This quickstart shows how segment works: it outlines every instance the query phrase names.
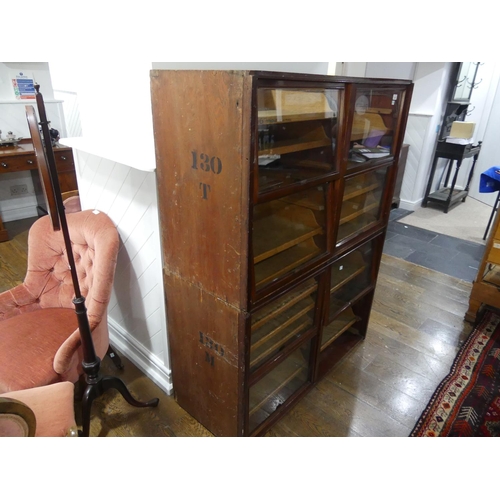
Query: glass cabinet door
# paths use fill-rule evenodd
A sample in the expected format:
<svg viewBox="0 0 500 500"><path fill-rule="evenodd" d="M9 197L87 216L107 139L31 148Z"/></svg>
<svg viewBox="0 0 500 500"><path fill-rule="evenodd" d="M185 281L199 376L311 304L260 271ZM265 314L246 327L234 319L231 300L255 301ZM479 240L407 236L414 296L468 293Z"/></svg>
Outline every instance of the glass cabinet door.
<svg viewBox="0 0 500 500"><path fill-rule="evenodd" d="M372 265L374 254L374 250L375 240L372 240L349 253L334 263L331 268L331 276L329 310L329 321L331 322L335 317L346 305L351 303L372 284Z"/></svg>
<svg viewBox="0 0 500 500"><path fill-rule="evenodd" d="M348 168L353 168L368 162L382 159L389 160L394 157L394 133L396 129L401 99L400 92L389 89L357 89L352 128L350 136L350 146L348 158Z"/></svg>
<svg viewBox="0 0 500 500"><path fill-rule="evenodd" d="M361 319L354 314L352 307L373 285L373 264L377 245L380 241L380 236L371 240L345 255L332 264L331 269L329 298L326 325L323 329L321 344L321 349L324 349L342 333Z"/></svg>
<svg viewBox="0 0 500 500"><path fill-rule="evenodd" d="M290 89L260 88L257 93L258 109L258 193L265 192L334 172L336 168L334 157L337 141L337 129L339 102L339 91L334 89Z"/></svg>
<svg viewBox="0 0 500 500"><path fill-rule="evenodd" d="M254 268L255 289L258 290L309 262L315 258L325 253L327 249L326 236L326 195L327 185L322 185L314 188L298 192L294 194L254 206L253 211L253 232L252 236L253 244Z"/></svg>
<svg viewBox="0 0 500 500"><path fill-rule="evenodd" d="M252 314L251 323L250 354L250 371L254 371L289 345L312 330L317 324L316 314L317 306L318 278L311 278Z"/></svg>
<svg viewBox="0 0 500 500"><path fill-rule="evenodd" d="M371 225L379 221L381 215L380 210L383 198L389 165L351 177L345 181L343 198L340 217L337 240L337 246L344 240L355 233L364 230Z"/></svg>
<svg viewBox="0 0 500 500"><path fill-rule="evenodd" d="M310 381L311 371L311 350L313 339L306 341L303 345L296 349L283 361L253 385L249 388L249 433L253 431L284 403Z"/></svg>

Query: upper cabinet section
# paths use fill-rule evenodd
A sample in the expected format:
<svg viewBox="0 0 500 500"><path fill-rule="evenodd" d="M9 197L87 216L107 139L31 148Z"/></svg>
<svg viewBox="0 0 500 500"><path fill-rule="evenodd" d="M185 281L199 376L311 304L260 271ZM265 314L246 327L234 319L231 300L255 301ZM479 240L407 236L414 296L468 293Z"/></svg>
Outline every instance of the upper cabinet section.
<svg viewBox="0 0 500 500"><path fill-rule="evenodd" d="M301 88L272 88L262 87L257 90L257 109L258 177L258 190L259 194L280 189L290 185L325 176L336 171L335 153L337 142L340 91L335 89Z"/></svg>
<svg viewBox="0 0 500 500"><path fill-rule="evenodd" d="M348 157L348 168L355 168L368 162L374 163L380 161L393 160L395 143L394 139L402 100L400 91L392 89L376 88L369 88L363 87L356 90L353 121L350 136L350 141Z"/></svg>

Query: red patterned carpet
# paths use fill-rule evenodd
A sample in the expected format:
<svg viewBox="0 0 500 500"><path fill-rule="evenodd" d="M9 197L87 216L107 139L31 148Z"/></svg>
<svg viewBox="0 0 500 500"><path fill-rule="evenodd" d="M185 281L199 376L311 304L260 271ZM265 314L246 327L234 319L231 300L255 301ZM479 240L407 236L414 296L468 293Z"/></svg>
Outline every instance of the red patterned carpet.
<svg viewBox="0 0 500 500"><path fill-rule="evenodd" d="M500 436L500 316L488 310L478 325L461 348L454 362L449 375L441 382L409 437L487 437Z"/></svg>

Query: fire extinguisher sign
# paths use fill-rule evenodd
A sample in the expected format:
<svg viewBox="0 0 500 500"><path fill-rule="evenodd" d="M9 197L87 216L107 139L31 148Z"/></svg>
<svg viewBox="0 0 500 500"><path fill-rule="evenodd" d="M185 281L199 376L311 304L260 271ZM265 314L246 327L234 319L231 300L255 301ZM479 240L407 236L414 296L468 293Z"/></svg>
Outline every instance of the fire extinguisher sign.
<svg viewBox="0 0 500 500"><path fill-rule="evenodd" d="M16 99L20 100L25 99L35 99L35 95L34 82L33 78L24 72L18 72L12 79L12 83L14 92Z"/></svg>

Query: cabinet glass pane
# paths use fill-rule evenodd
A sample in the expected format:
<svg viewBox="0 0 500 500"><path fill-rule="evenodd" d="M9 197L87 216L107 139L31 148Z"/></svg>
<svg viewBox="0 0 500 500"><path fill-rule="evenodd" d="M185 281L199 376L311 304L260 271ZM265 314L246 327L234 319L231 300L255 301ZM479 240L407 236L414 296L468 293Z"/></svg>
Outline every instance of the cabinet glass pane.
<svg viewBox="0 0 500 500"><path fill-rule="evenodd" d="M310 279L283 296L275 300L252 315L250 358L250 369L253 371L302 335L310 331L314 324L318 283L316 279Z"/></svg>
<svg viewBox="0 0 500 500"><path fill-rule="evenodd" d="M339 337L344 333L352 329L351 328L355 323L361 319L361 318L355 315L351 308L349 308L340 313L336 318L323 328L321 343L321 350L325 349Z"/></svg>
<svg viewBox="0 0 500 500"><path fill-rule="evenodd" d="M500 266L489 262L486 265L484 274L483 279L484 282L489 283L496 286L500 288Z"/></svg>
<svg viewBox="0 0 500 500"><path fill-rule="evenodd" d="M353 122L350 139L350 149L348 159L348 168L356 167L366 162L378 159L389 159L393 158L394 141L393 140L394 132L397 126L397 118L400 100L400 92L391 90L369 90L357 90Z"/></svg>
<svg viewBox="0 0 500 500"><path fill-rule="evenodd" d="M321 186L307 190L282 198L254 206L253 213L253 246L255 281L255 286L258 290L318 256L326 252L325 221L326 193L326 186Z"/></svg>
<svg viewBox="0 0 500 500"><path fill-rule="evenodd" d="M376 170L357 175L345 181L344 192L337 238L338 242L357 232L365 229L372 224L378 222L380 215L380 208L383 197L386 178L389 167L383 167Z"/></svg>
<svg viewBox="0 0 500 500"><path fill-rule="evenodd" d="M249 389L249 428L251 432L277 409L296 392L308 382L309 378L310 357L312 340L308 340L304 345L297 349L281 363Z"/></svg>
<svg viewBox="0 0 500 500"><path fill-rule="evenodd" d="M339 90L325 89L304 89L300 90L261 88L258 92L258 136L259 192L269 191L283 186L330 173L335 170L334 155L336 146L339 94Z"/></svg>
<svg viewBox="0 0 500 500"><path fill-rule="evenodd" d="M372 240L333 263L331 269L330 297L329 308L329 320L330 322L337 316L339 311L356 298L371 285L372 280L371 275L375 242Z"/></svg>

